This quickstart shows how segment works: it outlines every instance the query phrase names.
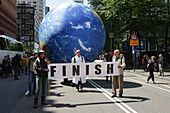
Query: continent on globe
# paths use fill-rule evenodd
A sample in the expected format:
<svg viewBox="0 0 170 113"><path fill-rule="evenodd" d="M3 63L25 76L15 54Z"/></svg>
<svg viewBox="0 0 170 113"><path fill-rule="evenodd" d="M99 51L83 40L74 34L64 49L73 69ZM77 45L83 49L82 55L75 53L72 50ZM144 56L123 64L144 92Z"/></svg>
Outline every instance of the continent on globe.
<svg viewBox="0 0 170 113"><path fill-rule="evenodd" d="M100 18L95 11L94 11L88 7L82 4L71 2L67 3L65 3L60 5L60 6L53 9L45 16L40 26L39 33L39 40L40 48L46 51L47 53L47 57L51 62L56 63L67 63L71 62L71 59L75 53L76 50L79 49L81 50L81 55L85 57L86 62L93 62L99 55L103 49L105 42L105 29L101 19Z"/></svg>

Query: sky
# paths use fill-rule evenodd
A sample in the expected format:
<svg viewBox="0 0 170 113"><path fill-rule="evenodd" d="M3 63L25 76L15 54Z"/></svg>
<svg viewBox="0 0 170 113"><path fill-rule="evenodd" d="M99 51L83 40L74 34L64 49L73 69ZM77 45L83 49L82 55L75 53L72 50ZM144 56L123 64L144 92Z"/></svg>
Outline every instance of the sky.
<svg viewBox="0 0 170 113"><path fill-rule="evenodd" d="M50 10L54 8L55 7L56 7L61 4L64 3L69 2L73 2L73 0L46 0L46 6L50 7Z"/></svg>

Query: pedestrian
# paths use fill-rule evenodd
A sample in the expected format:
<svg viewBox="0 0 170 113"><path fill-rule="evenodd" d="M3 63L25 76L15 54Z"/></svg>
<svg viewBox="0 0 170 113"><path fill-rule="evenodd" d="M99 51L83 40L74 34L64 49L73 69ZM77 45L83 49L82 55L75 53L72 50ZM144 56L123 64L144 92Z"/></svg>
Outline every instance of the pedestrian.
<svg viewBox="0 0 170 113"><path fill-rule="evenodd" d="M147 56L148 58L147 54L144 54L142 61L142 63L144 66L144 72L147 72L147 67L148 62L147 58L148 60Z"/></svg>
<svg viewBox="0 0 170 113"><path fill-rule="evenodd" d="M19 62L19 76L21 76L21 72L22 74L24 70L23 69L23 68ZM21 59L21 55L19 54L18 54L20 58ZM21 60L21 61L22 61L23 60Z"/></svg>
<svg viewBox="0 0 170 113"><path fill-rule="evenodd" d="M73 78L72 82L74 83L76 87L76 91L78 92L82 90L83 88L83 84L87 82L86 81L85 77L76 77L74 78ZM76 54L72 59L72 63L85 63L85 61L84 57L80 55L80 50L78 50L80 49L76 50Z"/></svg>
<svg viewBox="0 0 170 113"><path fill-rule="evenodd" d="M162 63L164 62L163 59L163 55L161 54L159 54L159 57L158 64L159 62L158 66L159 64L159 69L160 75L158 76L164 76L163 67L164 64Z"/></svg>
<svg viewBox="0 0 170 113"><path fill-rule="evenodd" d="M107 53L109 54L105 54L106 62L112 62L112 58L113 56L112 52ZM110 79L110 84L112 81L112 76L106 76L106 82L108 82L109 77Z"/></svg>
<svg viewBox="0 0 170 113"><path fill-rule="evenodd" d="M141 66L140 65L140 56L138 54L136 61L137 59L137 67Z"/></svg>
<svg viewBox="0 0 170 113"><path fill-rule="evenodd" d="M4 56L4 58L2 62L2 68L5 79L6 78L9 76L9 70L10 72L9 65L10 65L8 60L7 56Z"/></svg>
<svg viewBox="0 0 170 113"><path fill-rule="evenodd" d="M27 70L28 80L28 87L29 91L28 96L32 96L30 95L35 94L36 86L36 81L34 72L34 68L33 68L35 60L36 60L38 55L37 56L37 51L34 51L33 54L35 56L31 56L29 59ZM32 88L32 81L33 83L33 91Z"/></svg>
<svg viewBox="0 0 170 113"><path fill-rule="evenodd" d="M19 57L19 54L16 54L13 59L12 61L12 65L14 69L14 80L19 80L18 76L19 76L20 65L20 61L22 61L21 57Z"/></svg>
<svg viewBox="0 0 170 113"><path fill-rule="evenodd" d="M117 48L114 52L114 57L113 55L112 62L120 63L118 64L120 65L116 68L119 68L120 72L120 75L118 76L112 76L112 95L113 93L112 98L115 97L116 97L116 92L117 80L119 84L119 97L122 97L123 95L123 70L126 66L125 62L125 58L123 54L120 54L120 52Z"/></svg>
<svg viewBox="0 0 170 113"><path fill-rule="evenodd" d="M42 91L41 94L41 104L43 105L47 105L47 103L45 101L46 91L46 87L47 83L48 75L49 70L47 64L48 64L46 60L45 59L45 55L46 55L44 51L45 50L40 50L38 54L38 58L35 60L34 65L34 72L36 76L36 88L34 102L34 108L38 108L38 100L39 96L40 88L42 88L41 91Z"/></svg>
<svg viewBox="0 0 170 113"><path fill-rule="evenodd" d="M24 73L28 74L27 73L27 67L24 67ZM28 58L27 54L24 53L23 56L23 58Z"/></svg>
<svg viewBox="0 0 170 113"><path fill-rule="evenodd" d="M9 65L8 69L9 67L9 73L12 73L12 68L10 55L7 55L7 58L9 63L8 67Z"/></svg>
<svg viewBox="0 0 170 113"><path fill-rule="evenodd" d="M152 56L150 60L148 62L148 66L147 66L149 71L149 75L146 81L147 84L152 77L152 83L155 83L154 78L154 72L153 74L154 70L155 65L154 67L156 57L154 56Z"/></svg>

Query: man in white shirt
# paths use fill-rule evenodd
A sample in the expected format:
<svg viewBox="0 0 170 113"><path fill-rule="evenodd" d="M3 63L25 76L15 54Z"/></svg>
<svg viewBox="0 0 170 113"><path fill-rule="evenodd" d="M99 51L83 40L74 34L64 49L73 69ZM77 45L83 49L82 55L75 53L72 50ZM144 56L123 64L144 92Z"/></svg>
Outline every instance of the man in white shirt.
<svg viewBox="0 0 170 113"><path fill-rule="evenodd" d="M75 79L74 77L72 81L75 85L76 83L76 91L79 92L79 89L82 90L84 82L85 84L86 82L86 81L85 77L75 77ZM85 63L85 61L84 57L80 55L80 50L78 50L80 49L76 50L76 54L72 59L72 63Z"/></svg>
<svg viewBox="0 0 170 113"><path fill-rule="evenodd" d="M119 97L122 97L123 93L123 70L126 66L125 62L125 58L122 53L121 55L120 52L117 48L114 52L114 55L112 59L112 62L118 62L119 64L118 69L119 67L120 73L120 75L118 76L112 76L112 95L113 93L112 98L115 97L116 97L116 92L117 80L119 84Z"/></svg>

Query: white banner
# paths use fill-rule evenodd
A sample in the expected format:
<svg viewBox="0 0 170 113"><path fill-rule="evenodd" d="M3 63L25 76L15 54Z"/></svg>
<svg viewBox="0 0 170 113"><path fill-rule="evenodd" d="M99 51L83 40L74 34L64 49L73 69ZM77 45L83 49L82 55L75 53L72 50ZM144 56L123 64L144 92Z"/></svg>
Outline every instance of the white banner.
<svg viewBox="0 0 170 113"><path fill-rule="evenodd" d="M118 76L120 72L119 67L118 69L118 64L120 63L106 62L102 62L98 63L94 62L95 63L61 63L63 64L59 63L53 64L48 65L48 69L50 70L48 73L48 79L61 79L65 78L82 77L90 77L107 76Z"/></svg>

